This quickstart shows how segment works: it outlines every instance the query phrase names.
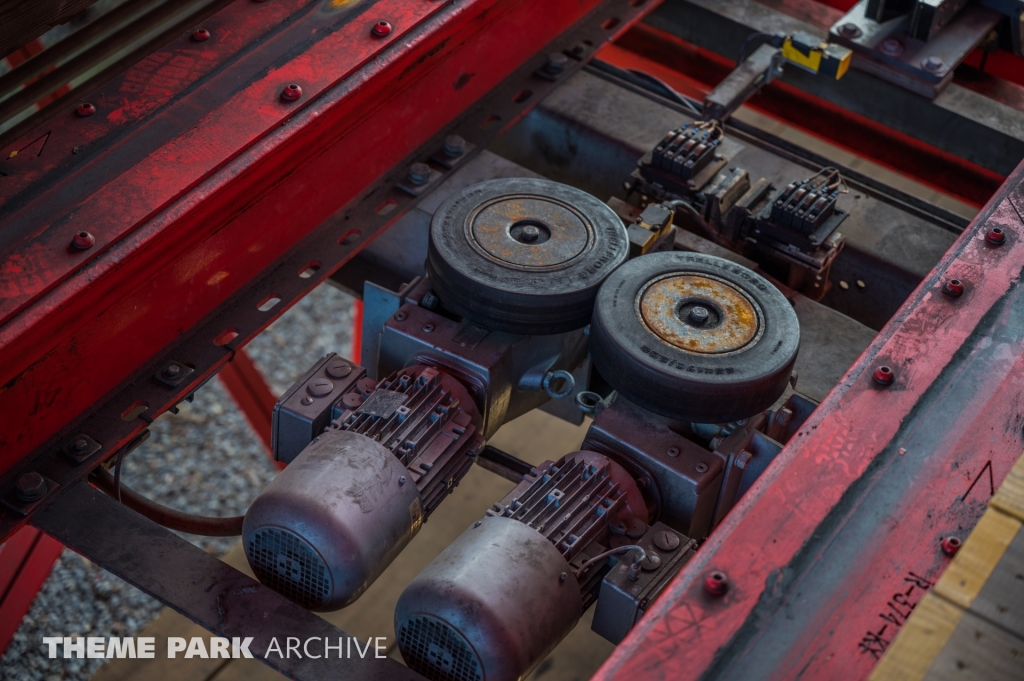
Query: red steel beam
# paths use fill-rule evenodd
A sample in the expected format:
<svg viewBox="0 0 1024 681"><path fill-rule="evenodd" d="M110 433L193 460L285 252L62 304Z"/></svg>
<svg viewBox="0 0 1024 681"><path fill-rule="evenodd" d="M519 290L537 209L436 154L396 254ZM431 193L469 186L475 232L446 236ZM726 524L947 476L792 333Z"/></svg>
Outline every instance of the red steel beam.
<svg viewBox="0 0 1024 681"><path fill-rule="evenodd" d="M259 370L244 349L240 348L235 351L232 361L226 364L217 375L269 453L273 451L272 440L272 415L277 399ZM283 469L283 464L276 462Z"/></svg>
<svg viewBox="0 0 1024 681"><path fill-rule="evenodd" d="M856 154L907 175L942 192L981 206L993 195L1003 181L1002 176L936 148L779 81L775 81L747 103L752 108L844 148ZM695 86L704 92L709 91L730 73L735 63L641 22L617 40L612 49L604 48L600 57L620 67L646 71L682 89Z"/></svg>
<svg viewBox="0 0 1024 681"><path fill-rule="evenodd" d="M0 288L0 473L8 470L45 441L128 384L149 360L178 340L331 215L348 204L553 39L601 5L601 1L475 0L460 3L383 0L373 3L323 3L295 0L263 4L236 2L205 23L214 37L197 46L186 35L101 90L92 100L99 113L84 119L69 109L1 152L4 176L0 178L3 246ZM96 241L87 251L71 248L71 236L87 230ZM282 89L293 82L303 89L298 101L281 100ZM371 26L385 18L393 28L386 37L371 35ZM612 16L604 23L609 35L629 24Z"/></svg>
<svg viewBox="0 0 1024 681"><path fill-rule="evenodd" d="M913 608L946 567L949 559L939 547L943 536L966 537L1024 447L1024 286L1024 163L1012 175L754 485L596 675L602 681L644 679L858 679L867 677ZM711 596L703 584L712 571L724 572L731 586L725 596ZM896 372L893 384L882 387L872 377L881 364ZM955 277L967 287L960 298L943 294L943 283Z"/></svg>
<svg viewBox="0 0 1024 681"><path fill-rule="evenodd" d="M61 543L32 527L26 526L10 537L0 548L0 656L4 653L57 559L63 549Z"/></svg>

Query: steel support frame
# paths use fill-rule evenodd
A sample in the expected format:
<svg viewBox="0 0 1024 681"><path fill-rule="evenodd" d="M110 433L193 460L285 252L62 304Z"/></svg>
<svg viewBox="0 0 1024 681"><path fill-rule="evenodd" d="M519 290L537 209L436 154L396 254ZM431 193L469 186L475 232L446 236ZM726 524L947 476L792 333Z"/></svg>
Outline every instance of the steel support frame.
<svg viewBox="0 0 1024 681"><path fill-rule="evenodd" d="M1013 174L735 508L594 678L601 679L854 679L867 677L913 608L949 563L939 544L944 536L966 537L1024 447L1024 289L1024 163ZM731 585L724 596L710 596L703 584L711 571L725 572ZM885 387L872 379L881 364L893 368L896 381ZM960 298L943 293L943 283L956 277L967 287Z"/></svg>
<svg viewBox="0 0 1024 681"><path fill-rule="evenodd" d="M87 198L123 196L127 204L111 215L96 214L97 258L68 269L64 263L50 288L26 299L0 330L4 388L0 393L4 473L0 481L0 499L12 500L14 479L34 469L53 482L42 505L48 503L141 432L155 416L174 406L215 374L239 348L417 202L419 198L397 188L409 163L429 160L448 133L460 134L477 150L524 115L580 63L572 60L558 77L542 73L549 52L588 51L623 31L656 3L621 0L564 3L475 1L466 3L425 2L434 14L339 83L303 82L303 109L282 113L277 98L282 83L320 76L302 52L236 96L257 97L257 112L275 119L262 138L245 137L226 162L154 212L140 214L132 232L124 234L125 221L155 198L143 191L154 179L134 170L106 179ZM65 231L47 223L32 237L40 247L28 255L45 258L67 249L57 244L70 223L96 208L55 209ZM234 103L230 101L168 144L191 148L237 121L222 110ZM64 455L64 446L80 432L89 435L101 448L79 462ZM0 506L0 539L27 521L17 503ZM31 201L9 203L20 212L45 211L46 191L67 191L65 177ZM173 361L192 369L186 380L174 386L158 379L161 369ZM368 16L414 10L419 3L376 4ZM155 191L189 174L172 163ZM166 144L141 162L159 165L167 152ZM140 185L141 196L122 195L132 181ZM436 167L428 191L447 174ZM273 297L280 300L271 311L261 311ZM94 185L98 180L74 175L70 178ZM7 257L8 268L27 260ZM8 270L5 285L15 280Z"/></svg>
<svg viewBox="0 0 1024 681"><path fill-rule="evenodd" d="M378 658L372 646L365 658L352 653L352 644L336 647L352 637L311 612L122 505L83 481L73 484L65 494L33 517L34 525L97 564L158 599L216 635L241 642L251 636L250 653L259 660L292 679L346 681L423 681L423 677L389 656ZM287 636L304 642L316 637L311 649L319 657L280 655L269 650L276 636L278 652L284 650ZM336 657L325 655L324 641L329 641ZM368 641L360 641L359 646L365 650Z"/></svg>
<svg viewBox="0 0 1024 681"><path fill-rule="evenodd" d="M814 96L949 153L1005 178L1024 156L1024 112L954 83L932 101L852 68L840 81L833 81L789 67L780 80ZM797 15L805 3L782 0L759 2L755 0L669 0L648 16L643 23L734 61L744 39L753 32L801 31L826 38L829 23L820 29L816 24L822 17L809 10L806 19L798 19L768 5L792 5L786 9Z"/></svg>

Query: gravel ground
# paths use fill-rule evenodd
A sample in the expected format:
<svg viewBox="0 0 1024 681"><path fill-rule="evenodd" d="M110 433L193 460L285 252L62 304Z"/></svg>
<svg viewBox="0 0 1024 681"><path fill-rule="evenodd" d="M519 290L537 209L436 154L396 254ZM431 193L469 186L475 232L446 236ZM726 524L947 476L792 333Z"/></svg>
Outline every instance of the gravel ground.
<svg viewBox="0 0 1024 681"><path fill-rule="evenodd" d="M152 423L150 439L125 459L122 480L128 486L165 505L205 516L241 515L259 491L268 484L276 472L263 447L219 381L214 380L197 392L193 404L184 403L178 415L165 414ZM105 661L100 659L49 659L41 640L45 636L132 636L157 617L163 605L72 551L65 549L0 662L0 679L15 681L49 681L53 679L88 679ZM276 394L280 394L319 358L331 350L345 356L350 348L352 298L325 283L301 301L246 347ZM182 535L205 550L220 556L238 541L234 538L211 538Z"/></svg>

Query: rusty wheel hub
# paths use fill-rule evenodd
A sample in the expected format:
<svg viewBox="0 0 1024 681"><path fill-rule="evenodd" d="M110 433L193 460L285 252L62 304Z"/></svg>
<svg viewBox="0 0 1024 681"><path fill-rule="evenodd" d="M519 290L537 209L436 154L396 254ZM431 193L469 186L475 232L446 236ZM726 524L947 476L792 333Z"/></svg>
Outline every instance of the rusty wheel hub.
<svg viewBox="0 0 1024 681"><path fill-rule="evenodd" d="M487 258L499 264L519 269L540 270L557 269L567 266L592 247L594 240L593 225L578 210L567 204L547 197L519 195L509 195L492 200L479 207L466 223L467 240Z"/></svg>
<svg viewBox="0 0 1024 681"><path fill-rule="evenodd" d="M684 351L702 354L725 354L735 352L757 342L763 332L762 314L756 303L732 284L705 274L674 273L662 276L641 289L636 301L637 312L645 326L665 342Z"/></svg>

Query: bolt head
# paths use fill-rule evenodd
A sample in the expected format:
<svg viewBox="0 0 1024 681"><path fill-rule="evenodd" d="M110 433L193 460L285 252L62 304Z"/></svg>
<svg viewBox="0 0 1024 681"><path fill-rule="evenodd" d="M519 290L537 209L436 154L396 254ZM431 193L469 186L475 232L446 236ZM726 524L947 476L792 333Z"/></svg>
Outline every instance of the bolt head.
<svg viewBox="0 0 1024 681"><path fill-rule="evenodd" d="M962 295L964 291L964 285L962 281L958 279L949 279L944 284L942 289L945 294L951 297L958 297Z"/></svg>
<svg viewBox="0 0 1024 681"><path fill-rule="evenodd" d="M282 91L280 97L283 101L295 101L301 98L302 94L302 87L296 84L288 84Z"/></svg>
<svg viewBox="0 0 1024 681"><path fill-rule="evenodd" d="M996 227L989 230L986 235L986 242L994 246L998 246L1005 243L1006 236L1005 232L1002 228Z"/></svg>
<svg viewBox="0 0 1024 681"><path fill-rule="evenodd" d="M709 468L706 463L701 462L695 465L695 470L699 473L703 473L707 472Z"/></svg>
<svg viewBox="0 0 1024 681"><path fill-rule="evenodd" d="M204 42L208 40L211 36L210 32L206 29L198 29L192 34L191 39L195 42Z"/></svg>
<svg viewBox="0 0 1024 681"><path fill-rule="evenodd" d="M76 114L80 117L87 117L91 116L96 113L96 108L93 104L89 103L83 103L78 106L76 110Z"/></svg>
<svg viewBox="0 0 1024 681"><path fill-rule="evenodd" d="M849 39L853 39L861 36L862 32L859 26L852 22L847 22L842 25L839 30L839 34L844 37Z"/></svg>
<svg viewBox="0 0 1024 681"><path fill-rule="evenodd" d="M957 537L951 535L950 537L946 537L941 540L941 547L944 553L949 556L954 556L958 551L962 544L961 540Z"/></svg>
<svg viewBox="0 0 1024 681"><path fill-rule="evenodd" d="M83 438L78 438L73 442L72 446L74 451L80 452L85 450L89 445L88 439Z"/></svg>
<svg viewBox="0 0 1024 681"><path fill-rule="evenodd" d="M702 326L707 323L710 316L710 314L706 308L697 305L690 310L687 316L687 321L696 326Z"/></svg>
<svg viewBox="0 0 1024 681"><path fill-rule="evenodd" d="M182 371L182 367L177 364L171 364L163 369L163 375L168 378L175 378L179 376Z"/></svg>
<svg viewBox="0 0 1024 681"><path fill-rule="evenodd" d="M712 571L705 577L704 584L705 591L711 595L716 596L722 596L728 591L729 585L727 577L724 572L716 571Z"/></svg>
<svg viewBox="0 0 1024 681"><path fill-rule="evenodd" d="M898 39L890 38L883 41L879 47L880 51L889 56L899 56L904 50L904 46Z"/></svg>
<svg viewBox="0 0 1024 681"><path fill-rule="evenodd" d="M679 456L680 452L679 448L675 446L672 446L667 449L666 454L670 457L675 457Z"/></svg>
<svg viewBox="0 0 1024 681"><path fill-rule="evenodd" d="M547 60L544 66L545 71L550 74L558 74L563 72L568 62L568 57L561 53L551 53L547 55Z"/></svg>
<svg viewBox="0 0 1024 681"><path fill-rule="evenodd" d="M385 37L391 34L393 30L392 25L386 21L382 20L375 23L371 29L371 33L374 37L381 38Z"/></svg>
<svg viewBox="0 0 1024 681"><path fill-rule="evenodd" d="M458 135L448 135L445 139L442 149L445 155L454 158L460 156L464 153L466 144L465 139Z"/></svg>
<svg viewBox="0 0 1024 681"><path fill-rule="evenodd" d="M891 367L884 365L877 367L873 373L873 379L878 385L885 386L891 385L893 383L895 375Z"/></svg>
<svg viewBox="0 0 1024 681"><path fill-rule="evenodd" d="M435 325L432 323L427 323L422 326L422 331L426 333L430 333L435 329Z"/></svg>
<svg viewBox="0 0 1024 681"><path fill-rule="evenodd" d="M921 65L925 70L936 73L946 70L944 61L938 57L933 55L928 57L927 57L921 61Z"/></svg>
<svg viewBox="0 0 1024 681"><path fill-rule="evenodd" d="M398 480L398 481L400 485L404 485L406 483L406 479L405 476L400 476Z"/></svg>
<svg viewBox="0 0 1024 681"><path fill-rule="evenodd" d="M421 306L428 310L432 310L436 308L439 302L438 296L432 292L427 292L423 297L421 301Z"/></svg>
<svg viewBox="0 0 1024 681"><path fill-rule="evenodd" d="M82 230L75 233L72 240L72 247L77 250L87 250L95 244L95 237L90 232Z"/></svg>
<svg viewBox="0 0 1024 681"><path fill-rule="evenodd" d="M406 312L402 311L398 311L394 316L395 320L400 322L406 320L407 316Z"/></svg>
<svg viewBox="0 0 1024 681"><path fill-rule="evenodd" d="M418 162L419 163L414 163L408 168L407 178L410 183L417 186L425 185L430 180L430 168L426 163Z"/></svg>
<svg viewBox="0 0 1024 681"><path fill-rule="evenodd" d="M47 490L47 485L45 480L40 474L33 471L22 474L17 480L15 491L17 497L21 500L27 502L35 501L43 497Z"/></svg>

